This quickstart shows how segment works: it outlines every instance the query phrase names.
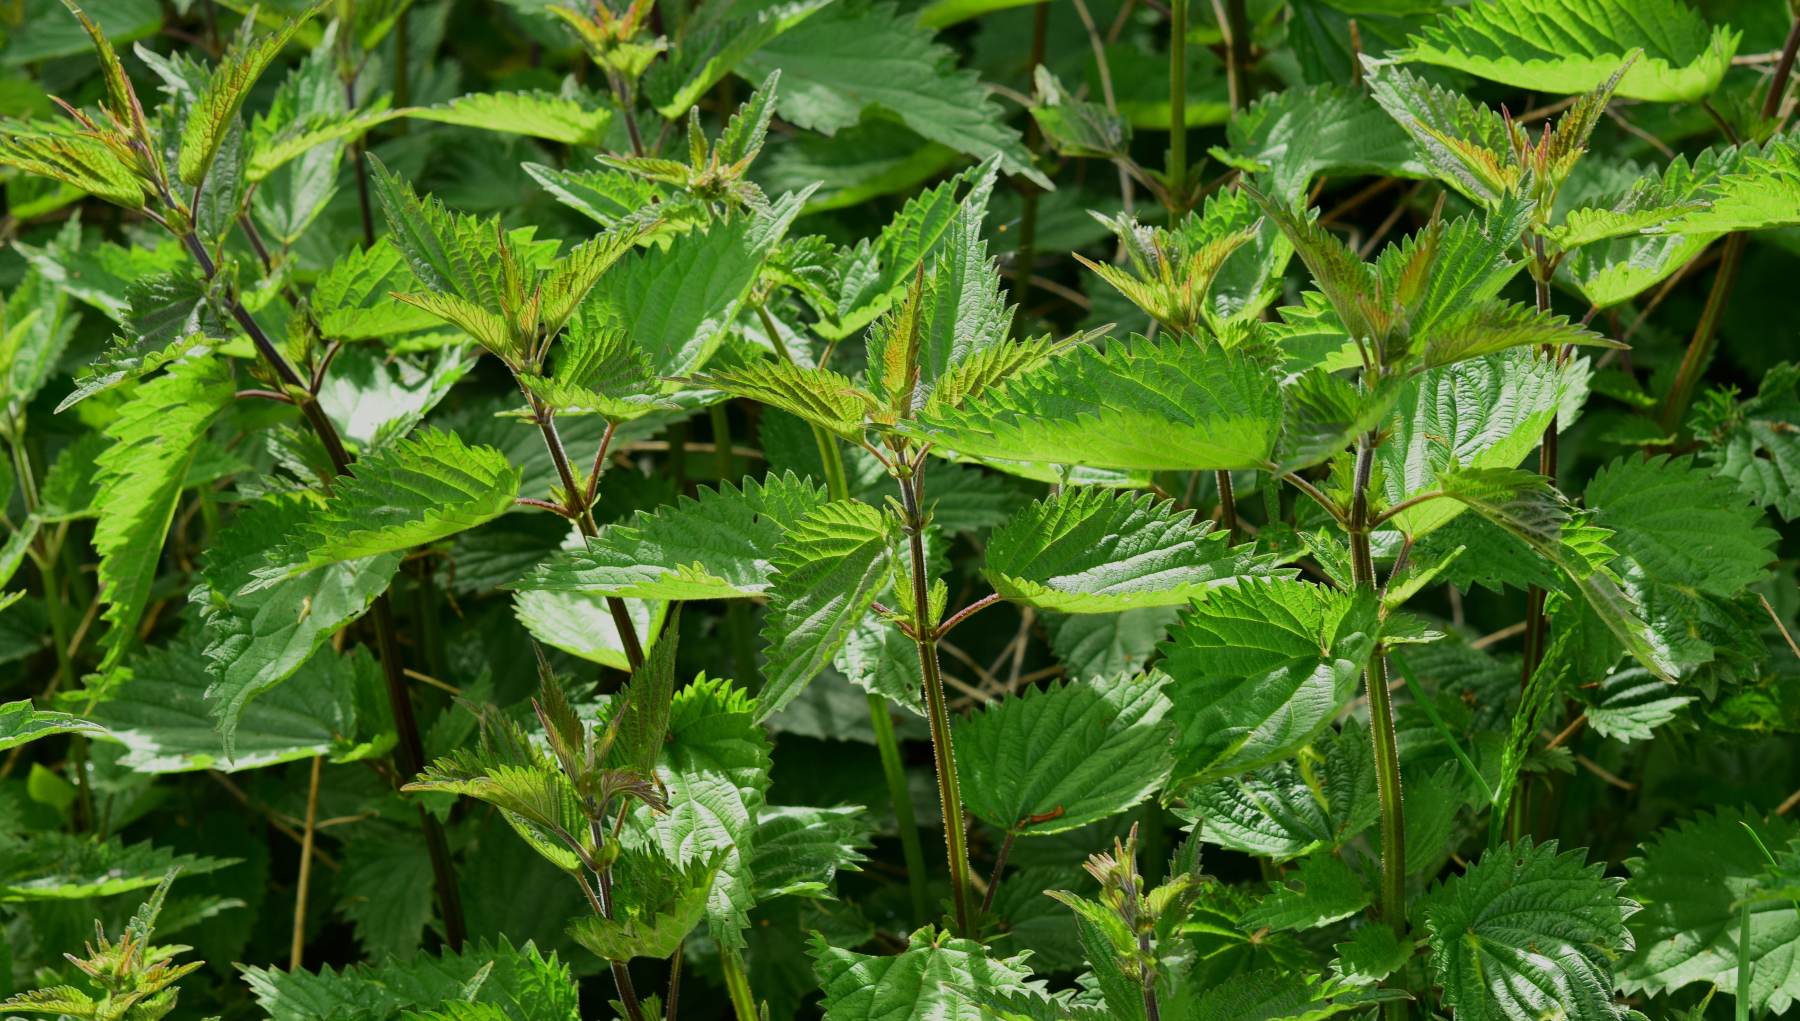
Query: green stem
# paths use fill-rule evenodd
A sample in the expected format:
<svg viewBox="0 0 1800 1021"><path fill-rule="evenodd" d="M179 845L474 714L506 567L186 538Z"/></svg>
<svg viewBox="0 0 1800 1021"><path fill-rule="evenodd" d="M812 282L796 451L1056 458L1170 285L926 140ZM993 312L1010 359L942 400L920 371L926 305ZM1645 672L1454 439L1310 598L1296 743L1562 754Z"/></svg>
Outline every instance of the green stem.
<svg viewBox="0 0 1800 1021"><path fill-rule="evenodd" d="M1227 52L1226 52L1228 99L1232 109L1242 109L1248 102L1246 79L1249 60L1249 27L1246 0L1224 0L1224 17L1222 26L1226 36Z"/></svg>
<svg viewBox="0 0 1800 1021"><path fill-rule="evenodd" d="M1406 876L1400 764L1384 650L1377 646L1365 674L1380 815L1381 861L1380 916L1400 938L1406 935ZM1370 542L1369 488L1378 436L1373 431L1362 436L1358 444L1349 527L1354 581L1359 588L1373 592L1376 585ZM1383 1007L1389 1021L1405 1021L1405 1007L1397 1003Z"/></svg>
<svg viewBox="0 0 1800 1021"><path fill-rule="evenodd" d="M943 688L936 640L932 635L928 618L929 586L923 536L925 521L920 504L921 463L915 467L912 477L901 481L902 502L911 562L912 600L915 612L913 628L923 676L951 882L957 935L971 936L969 864L959 780L955 762L948 707Z"/></svg>
<svg viewBox="0 0 1800 1021"><path fill-rule="evenodd" d="M38 539L41 553L33 558L39 569L46 609L51 627L57 671L47 689L52 693L76 679L69 649L70 631L67 602L64 598L56 566L57 558L70 547L64 542L59 549L46 549L47 538L40 532ZM40 506L40 498L29 454L24 445L23 429L20 422L14 422L8 445L27 514L35 514Z"/></svg>
<svg viewBox="0 0 1800 1021"><path fill-rule="evenodd" d="M901 841L915 924L929 918L929 899L923 845L914 811L904 766L900 756L894 724L885 697L870 692L867 697L871 723L875 736L884 776Z"/></svg>
<svg viewBox="0 0 1800 1021"><path fill-rule="evenodd" d="M1188 0L1170 0L1171 15L1169 49L1169 70L1170 138L1167 167L1168 187L1174 204L1185 203L1187 168L1187 131L1185 107L1186 93L1186 55L1188 12Z"/></svg>
<svg viewBox="0 0 1800 1021"><path fill-rule="evenodd" d="M733 950L721 948L720 963L727 992L737 1021L759 1021L759 1015L742 962Z"/></svg>

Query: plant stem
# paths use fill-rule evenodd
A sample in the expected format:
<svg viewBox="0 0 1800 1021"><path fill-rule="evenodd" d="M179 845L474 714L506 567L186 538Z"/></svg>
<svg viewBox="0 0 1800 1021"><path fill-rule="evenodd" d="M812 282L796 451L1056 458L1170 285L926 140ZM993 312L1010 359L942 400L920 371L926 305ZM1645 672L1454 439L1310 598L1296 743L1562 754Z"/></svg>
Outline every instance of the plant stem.
<svg viewBox="0 0 1800 1021"><path fill-rule="evenodd" d="M396 771L402 784L423 770L423 745L404 674L389 593L385 590L375 599L371 612L388 699L396 727L397 741L393 756ZM227 297L229 311L269 367L295 395L303 414L331 460L335 477L351 473L351 459L336 429L303 378L286 359L232 290ZM447 945L459 950L465 939L466 930L457 882L445 835L437 819L419 805L420 826L430 856ZM180 237L209 282L216 276L218 268L192 231Z"/></svg>
<svg viewBox="0 0 1800 1021"><path fill-rule="evenodd" d="M891 715L885 697L870 692L867 697L871 722L886 784L895 815L907 872L914 922L918 923L929 917L929 900L923 847Z"/></svg>
<svg viewBox="0 0 1800 1021"><path fill-rule="evenodd" d="M1391 696L1388 688L1384 650L1377 646L1365 674L1380 815L1382 874L1379 906L1381 917L1399 936L1404 937L1406 922L1406 875L1404 851L1404 829L1400 769ZM1373 592L1376 584L1370 541L1370 520L1368 494L1378 436L1372 431L1363 435L1358 443L1349 531L1354 579L1358 588ZM1404 1007L1393 1005L1385 1009L1390 1019L1404 1019Z"/></svg>
<svg viewBox="0 0 1800 1021"><path fill-rule="evenodd" d="M361 138L351 140L350 149L356 181L364 249L371 248L375 242L374 221L370 196L365 148ZM355 112L357 104L355 74L353 70L344 75L343 84L347 111Z"/></svg>
<svg viewBox="0 0 1800 1021"><path fill-rule="evenodd" d="M1520 683L1522 691L1541 659L1546 642L1548 623L1545 613L1545 592L1540 586L1528 586L1525 644ZM1533 236L1533 273L1537 311L1542 315L1548 315L1552 309L1550 277L1553 270L1546 256L1544 241L1540 233ZM1556 485L1559 439L1559 426L1554 416L1543 432L1539 452L1539 473ZM1540 352L1542 356L1562 361L1561 353L1552 345L1545 345Z"/></svg>
<svg viewBox="0 0 1800 1021"><path fill-rule="evenodd" d="M1167 167L1168 189L1174 203L1185 203L1187 190L1185 186L1187 174L1186 67L1188 0L1170 0L1169 73L1170 137Z"/></svg>
<svg viewBox="0 0 1800 1021"><path fill-rule="evenodd" d="M759 1021L759 1014L741 961L734 950L721 948L720 959L721 968L728 995L737 1021Z"/></svg>
<svg viewBox="0 0 1800 1021"><path fill-rule="evenodd" d="M524 391L564 490L565 505L584 537L591 538L597 534L591 511L584 498L588 490L577 484L567 453L554 420L554 411L537 400L529 391ZM607 596L606 603L631 671L635 672L642 666L644 658L642 647L623 598Z"/></svg>
<svg viewBox="0 0 1800 1021"><path fill-rule="evenodd" d="M626 962L609 960L610 969L622 1004L630 1021L645 1021L645 1016ZM596 882L593 888L589 888L584 878L581 882L584 890L589 894L591 905L599 916L610 921L613 917L612 888L610 865L595 870ZM603 820L607 808L603 803L596 812L593 807L593 798L588 798L588 827L597 854L605 848L606 830Z"/></svg>
<svg viewBox="0 0 1800 1021"><path fill-rule="evenodd" d="M1004 873L1017 833L1017 828L1009 828L997 853L994 867L980 906L980 914L985 916L991 908L996 892Z"/></svg>
<svg viewBox="0 0 1800 1021"><path fill-rule="evenodd" d="M1231 109L1241 109L1248 101L1246 78L1249 61L1249 32L1246 0L1224 0L1219 12L1221 27L1225 33L1228 99Z"/></svg>
<svg viewBox="0 0 1800 1021"><path fill-rule="evenodd" d="M1740 232L1726 238L1721 249L1721 257L1708 298L1672 385L1659 412L1658 419L1665 431L1672 434L1677 431L1702 374L1716 347L1718 325L1730 296L1747 242L1747 235ZM1778 116L1795 63L1796 51L1800 49L1800 15L1797 15L1790 28L1761 108L1762 119L1769 122Z"/></svg>
<svg viewBox="0 0 1800 1021"><path fill-rule="evenodd" d="M310 775L295 899L294 916L290 949L290 972L302 969L305 943L305 924L316 830L318 801L323 757L315 755L311 761Z"/></svg>
<svg viewBox="0 0 1800 1021"><path fill-rule="evenodd" d="M922 669L950 873L957 935L972 935L969 896L969 866L961 796L951 736L949 714L943 688L936 640L928 623L929 589L923 534L925 523L920 503L923 462L915 467L911 478L901 480L902 502L911 562L912 599L915 612L914 635Z"/></svg>
<svg viewBox="0 0 1800 1021"><path fill-rule="evenodd" d="M1215 472L1216 481L1219 492L1220 507L1218 526L1228 534L1227 542L1236 543L1237 515L1235 507L1235 495L1230 471L1222 469Z"/></svg>

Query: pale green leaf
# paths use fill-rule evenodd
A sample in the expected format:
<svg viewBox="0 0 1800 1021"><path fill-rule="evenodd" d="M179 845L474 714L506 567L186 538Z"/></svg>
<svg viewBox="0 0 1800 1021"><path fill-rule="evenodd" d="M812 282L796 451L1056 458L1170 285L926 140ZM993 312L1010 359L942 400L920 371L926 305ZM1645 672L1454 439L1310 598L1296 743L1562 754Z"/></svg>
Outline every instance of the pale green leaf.
<svg viewBox="0 0 1800 1021"><path fill-rule="evenodd" d="M993 533L987 545L984 574L1002 597L1043 609L1067 613L1109 613L1154 606L1184 606L1203 590L1264 570L1249 546L1232 547L1228 534L1213 529L1210 522L1195 523L1191 512L1177 510L1172 502L1093 487L1068 487L1052 497L1029 504Z"/></svg>
<svg viewBox="0 0 1800 1021"><path fill-rule="evenodd" d="M592 96L557 94L537 90L529 91L465 94L442 104L405 111L411 118L505 133L526 135L574 146L592 146L602 139L612 119L612 111Z"/></svg>
<svg viewBox="0 0 1800 1021"><path fill-rule="evenodd" d="M975 998L992 993L1026 992L1033 987L1022 958L993 959L979 942L951 937L926 926L910 934L906 949L897 955L870 956L831 947L819 933L814 935L811 948L814 969L824 993L824 1021L883 1021L900 1018L939 1021L983 1021L985 1014Z"/></svg>
<svg viewBox="0 0 1800 1021"><path fill-rule="evenodd" d="M60 734L83 734L93 736L105 736L108 730L102 724L62 712L35 709L30 699L0 704L0 751L9 750L44 737Z"/></svg>
<svg viewBox="0 0 1800 1021"><path fill-rule="evenodd" d="M1029 836L1065 831L1116 815L1155 794L1169 774L1175 730L1169 718L1170 704L1161 691L1168 679L1157 671L1036 688L989 704L980 711L955 722L953 741L966 810L991 826Z"/></svg>

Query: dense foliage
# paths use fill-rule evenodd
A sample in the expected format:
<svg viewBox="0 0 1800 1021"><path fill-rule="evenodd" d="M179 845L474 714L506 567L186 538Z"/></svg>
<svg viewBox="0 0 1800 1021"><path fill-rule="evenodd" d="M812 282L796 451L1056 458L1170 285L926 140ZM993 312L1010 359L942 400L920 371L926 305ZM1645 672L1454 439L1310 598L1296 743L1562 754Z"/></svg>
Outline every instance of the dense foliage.
<svg viewBox="0 0 1800 1021"><path fill-rule="evenodd" d="M859 0L274 0L19 0L0 11L0 291L0 663L0 1017L577 1021L582 1018L1092 1021L1751 1019L1785 1014L1800 995L1800 652L1790 519L1800 515L1800 359L1791 358L1800 263L1800 133L1789 132L1799 19L1779 0Z"/></svg>

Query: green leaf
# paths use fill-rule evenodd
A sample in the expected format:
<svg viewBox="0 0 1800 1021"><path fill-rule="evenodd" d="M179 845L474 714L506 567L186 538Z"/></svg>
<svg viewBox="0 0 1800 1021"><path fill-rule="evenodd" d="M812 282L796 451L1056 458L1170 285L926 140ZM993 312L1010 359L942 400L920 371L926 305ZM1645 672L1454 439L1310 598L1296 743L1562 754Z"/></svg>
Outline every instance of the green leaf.
<svg viewBox="0 0 1800 1021"><path fill-rule="evenodd" d="M802 518L826 504L824 488L788 473L760 481L747 477L741 490L726 483L717 490L702 488L695 499L684 496L651 512L640 511L630 522L607 525L580 550L562 552L536 567L518 584L520 588L676 600L750 597L768 592L777 548Z"/></svg>
<svg viewBox="0 0 1800 1021"><path fill-rule="evenodd" d="M1734 596L1768 577L1778 534L1762 524L1760 512L1740 494L1730 480L1697 467L1691 457L1625 457L1605 465L1589 482L1584 497L1595 523L1612 531L1608 545L1634 560L1650 577L1722 597Z"/></svg>
<svg viewBox="0 0 1800 1021"><path fill-rule="evenodd" d="M1678 718L1685 707L1696 700L1694 695L1673 693L1677 690L1640 668L1619 670L1608 676L1589 697L1593 699L1585 708L1588 725L1601 736L1622 742L1645 741L1652 739L1654 729Z"/></svg>
<svg viewBox="0 0 1800 1021"><path fill-rule="evenodd" d="M758 902L782 896L830 897L830 885L838 871L860 871L857 865L865 859L860 849L870 846L870 822L862 806L831 807L765 806L758 816L754 842L755 854L749 870L755 881L755 894Z"/></svg>
<svg viewBox="0 0 1800 1021"><path fill-rule="evenodd" d="M1739 403L1735 389L1712 392L1694 409L1695 434L1703 443L1701 456L1720 476L1732 480L1741 494L1780 515L1785 522L1800 517L1800 420L1800 368L1788 361L1772 366L1762 377L1756 396Z"/></svg>
<svg viewBox="0 0 1800 1021"><path fill-rule="evenodd" d="M1724 25L1709 28L1698 11L1676 0L1581 0L1573 10L1565 0L1483 0L1445 13L1411 40L1401 59L1445 66L1518 87L1563 94L1583 93L1609 78L1636 50L1643 53L1619 82L1618 95L1659 102L1698 101L1713 92L1730 64L1741 33Z"/></svg>
<svg viewBox="0 0 1800 1021"><path fill-rule="evenodd" d="M1234 114L1226 127L1227 151L1215 150L1215 155L1233 166L1268 173L1271 192L1290 203L1299 199L1320 175L1423 177L1429 173L1414 155L1405 133L1365 95L1336 85L1291 88L1264 96Z"/></svg>
<svg viewBox="0 0 1800 1021"><path fill-rule="evenodd" d="M1660 679L1673 682L1678 670L1665 640L1643 621L1638 604L1604 565L1614 554L1604 544L1605 531L1571 518L1564 502L1543 478L1518 469L1469 469L1447 474L1442 480L1445 494L1510 532L1558 567L1580 592L1587 605L1631 655Z"/></svg>
<svg viewBox="0 0 1800 1021"><path fill-rule="evenodd" d="M1629 923L1638 948L1619 967L1619 985L1625 992L1662 995L1698 982L1735 992L1743 978L1738 969L1745 956L1738 942L1744 903L1749 902L1748 960L1750 968L1748 1010L1784 1013L1800 998L1800 967L1796 967L1796 948L1800 946L1800 906L1792 896L1795 825L1785 816L1725 808L1701 814L1660 832L1644 843L1642 856L1626 860L1631 877L1625 891L1645 906ZM1786 869L1769 862L1765 848L1777 849Z"/></svg>
<svg viewBox="0 0 1800 1021"><path fill-rule="evenodd" d="M767 208L739 215L681 234L667 245L642 248L621 259L595 286L590 297L597 324L623 329L648 355L658 374L675 377L695 371L717 351L768 255L781 240L803 204L803 194L786 195Z"/></svg>
<svg viewBox="0 0 1800 1021"><path fill-rule="evenodd" d="M670 716L669 734L659 771L669 792L669 810L650 817L650 839L669 860L685 865L701 860L715 861L718 874L705 905L712 937L726 947L741 948L744 944L743 930L749 925L748 912L755 903L753 863L758 819L766 802L771 762L768 737L760 726L757 703L727 681L702 678L682 689L675 697ZM639 819L650 814L642 808Z"/></svg>
<svg viewBox="0 0 1800 1021"><path fill-rule="evenodd" d="M870 956L832 947L816 932L811 943L814 969L824 993L824 1021L876 1021L889 1018L929 1018L938 1021L981 1021L985 1016L976 999L990 994L1023 993L1032 988L1022 957L994 959L980 943L939 933L928 926L911 933L905 950L897 955Z"/></svg>
<svg viewBox="0 0 1800 1021"><path fill-rule="evenodd" d="M197 188L206 177L251 90L271 62L277 57L304 22L317 10L315 6L286 21L278 31L259 38L249 36L253 21L245 21L245 31L225 53L211 73L194 106L187 113L179 148L178 169L181 182Z"/></svg>
<svg viewBox="0 0 1800 1021"><path fill-rule="evenodd" d="M1066 487L1054 496L1029 504L993 533L987 545L984 574L1000 596L1042 609L1068 613L1109 613L1154 606L1184 606L1201 591L1264 570L1249 546L1232 547L1228 533L1214 530L1210 522L1195 523L1192 512L1177 510L1173 501L1091 487Z"/></svg>
<svg viewBox="0 0 1800 1021"><path fill-rule="evenodd" d="M582 659L620 670L629 670L629 663L606 597L579 592L519 591L514 597L514 613L519 621L536 640ZM652 648L669 605L664 602L627 599L627 613L647 652Z"/></svg>
<svg viewBox="0 0 1800 1021"><path fill-rule="evenodd" d="M510 510L519 488L520 473L497 448L468 445L455 434L426 428L355 463L353 476L341 478L332 494L297 527L291 537L269 552L266 565L253 571L260 588L336 563L399 552L435 542L484 523Z"/></svg>
<svg viewBox="0 0 1800 1021"><path fill-rule="evenodd" d="M597 414L616 424L639 418L669 405L658 397L663 384L656 378L649 357L620 329L595 325L585 305L555 347L555 366L549 377L521 372L517 379L543 403L563 415Z"/></svg>
<svg viewBox="0 0 1800 1021"><path fill-rule="evenodd" d="M291 536L306 525L318 505L305 494L289 493L244 508L228 526L215 533L202 565L202 581L189 596L199 607L206 631L204 667L213 682L205 690L206 702L218 725L228 757L235 759L241 750L236 739L241 720L251 702L289 678L345 625L360 617L386 589L400 566L400 551L344 561L294 577L258 586L256 573L265 567L270 537Z"/></svg>
<svg viewBox="0 0 1800 1021"><path fill-rule="evenodd" d="M120 160L113 150L99 142L53 123L4 121L0 125L0 165L10 166L29 174L58 181L108 202L130 209L141 209L145 203L145 193L133 170Z"/></svg>
<svg viewBox="0 0 1800 1021"><path fill-rule="evenodd" d="M764 686L757 703L757 720L765 719L791 701L834 657L887 580L890 556L894 541L888 520L876 509L858 502L840 501L825 504L799 520L776 549L772 562L775 572L768 589L769 603L762 634L770 647Z"/></svg>
<svg viewBox="0 0 1800 1021"><path fill-rule="evenodd" d="M747 398L798 417L852 443L861 442L865 429L865 418L875 399L847 377L829 369L799 366L792 362L765 359L734 366L720 367L693 379L694 384L718 390L733 397Z"/></svg>
<svg viewBox="0 0 1800 1021"><path fill-rule="evenodd" d="M1317 928L1352 916L1369 905L1371 897L1362 880L1340 857L1328 854L1318 854L1307 857L1281 885L1272 887L1271 892L1241 918L1242 925L1252 929L1267 927L1274 930Z"/></svg>
<svg viewBox="0 0 1800 1021"><path fill-rule="evenodd" d="M730 5L698 10L695 20L683 26L684 37L670 60L653 65L646 77L646 90L655 102L658 112L667 120L678 121L711 88L763 46L831 4L835 0L794 0L743 10Z"/></svg>
<svg viewBox="0 0 1800 1021"><path fill-rule="evenodd" d="M1157 671L1039 688L994 702L954 723L954 745L966 809L989 825L1030 836L1061 832L1117 815L1154 794L1168 777L1175 731L1168 717L1170 705L1162 690L1168 679Z"/></svg>
<svg viewBox="0 0 1800 1021"><path fill-rule="evenodd" d="M1619 1013L1613 1001L1613 961L1634 944L1624 922L1638 907L1619 893L1624 881L1604 877L1602 864L1587 865L1583 850L1559 853L1554 840L1535 847L1529 839L1490 850L1461 876L1453 876L1428 894L1422 908L1430 936L1432 971L1458 1018L1510 1019L1558 1016L1574 1021L1615 1021Z"/></svg>
<svg viewBox="0 0 1800 1021"><path fill-rule="evenodd" d="M1141 339L1110 343L1104 352L1084 347L966 400L961 407L928 409L908 430L921 438L970 456L1110 468L1166 470L1239 469L1263 466L1272 451L1280 423L1280 394L1272 375L1244 355L1175 338L1155 342Z"/></svg>
<svg viewBox="0 0 1800 1021"><path fill-rule="evenodd" d="M472 943L460 951L377 964L360 964L337 970L327 966L316 972L247 966L239 968L248 987L270 1021L333 1021L344 1018L391 1019L409 1010L448 1009L459 1002L492 1005L509 1021L579 1021L578 989L567 966L553 954L544 955L530 941L515 947L502 936L497 943Z"/></svg>
<svg viewBox="0 0 1800 1021"><path fill-rule="evenodd" d="M105 725L61 712L35 709L30 699L0 704L0 751L9 750L42 738L58 734L81 734L104 737L108 732Z"/></svg>
<svg viewBox="0 0 1800 1021"><path fill-rule="evenodd" d="M697 859L677 867L656 850L623 852L613 866L613 914L610 919L591 914L579 917L569 925L569 936L604 961L623 962L639 957L666 958L673 954L705 914L708 895L718 871L718 855L711 860Z"/></svg>
<svg viewBox="0 0 1800 1021"><path fill-rule="evenodd" d="M1053 185L1035 169L1018 133L1002 121L1001 113L974 72L956 69L953 53L891 3L853 2L839 2L775 39L738 65L737 73L756 83L778 68L783 74L778 106L782 117L798 126L830 135L856 124L867 113L897 121L924 138L981 160L997 153L1004 169L1048 189Z"/></svg>
<svg viewBox="0 0 1800 1021"><path fill-rule="evenodd" d="M1281 761L1314 739L1352 696L1376 641L1376 607L1371 592L1345 593L1293 578L1264 578L1205 591L1176 626L1164 647L1163 668L1173 680L1166 690L1181 729L1175 775L1178 780L1214 779Z"/></svg>
<svg viewBox="0 0 1800 1021"><path fill-rule="evenodd" d="M490 311L500 306L499 226L450 211L438 200L417 195L409 182L393 174L379 159L370 157L371 186L388 222L391 244L403 254L417 281L429 290L453 296L477 308Z"/></svg>
<svg viewBox="0 0 1800 1021"><path fill-rule="evenodd" d="M1574 377L1572 368L1561 368L1531 352L1515 352L1465 361L1421 373L1404 383L1393 417L1393 435L1375 449L1381 484L1390 505L1435 490L1443 474L1457 468L1512 468L1538 447L1544 431L1554 420ZM1403 511L1391 520L1401 532L1418 538L1444 525L1463 509L1453 501L1431 499Z"/></svg>
<svg viewBox="0 0 1800 1021"><path fill-rule="evenodd" d="M165 538L190 466L210 424L235 393L227 363L204 358L177 363L168 373L140 385L105 431L113 444L97 458L94 547L100 555L99 580L109 629L102 639L106 665L117 665L134 640L137 625L147 606Z"/></svg>
<svg viewBox="0 0 1800 1021"><path fill-rule="evenodd" d="M1378 924L1369 924L1354 930L1347 942L1334 944L1339 956L1333 968L1348 981L1363 983L1377 982L1402 968L1412 956L1413 948L1409 942L1403 946L1391 927Z"/></svg>
<svg viewBox="0 0 1800 1021"><path fill-rule="evenodd" d="M526 135L574 146L591 146L601 141L612 118L612 111L591 95L561 95L534 89L530 91L466 94L444 103L406 111L406 116L416 119L506 133Z"/></svg>
<svg viewBox="0 0 1800 1021"><path fill-rule="evenodd" d="M1458 316L1430 335L1422 351L1421 365L1429 369L1522 347L1581 345L1619 349L1627 346L1573 323L1565 316L1543 314L1531 305L1504 301L1495 301L1478 306L1469 313Z"/></svg>
<svg viewBox="0 0 1800 1021"><path fill-rule="evenodd" d="M89 836L49 831L28 834L5 834L0 841L0 902L71 901L111 896L156 887L173 868L190 876L207 874L235 864L239 860L181 854L143 842L128 845L118 838L101 841Z"/></svg>
<svg viewBox="0 0 1800 1021"><path fill-rule="evenodd" d="M130 663L130 678L118 686L92 713L126 749L120 764L139 773L160 774L206 770L237 773L323 754L335 762L359 761L387 750L395 739L382 696L379 667L365 650L342 655L326 649L296 667L295 682L270 693L232 715L230 743L215 726L216 705L208 700L209 665L195 636L183 635L170 644L149 650Z"/></svg>
<svg viewBox="0 0 1800 1021"><path fill-rule="evenodd" d="M1436 85L1394 64L1366 60L1372 97L1412 139L1419 155L1432 174L1478 203L1491 206L1517 187L1519 176L1504 118L1457 91Z"/></svg>
<svg viewBox="0 0 1800 1021"><path fill-rule="evenodd" d="M1685 214L1664 226L1665 232L1687 234L1717 234L1791 226L1800 221L1800 213L1795 204L1800 201L1800 140L1792 134L1780 136L1759 148L1748 144L1735 150L1735 161L1723 156L1719 162L1730 167L1718 180L1707 202L1692 204Z"/></svg>
<svg viewBox="0 0 1800 1021"><path fill-rule="evenodd" d="M428 311L393 299L393 293L419 290L420 283L390 238L382 237L370 248L355 248L331 264L317 279L310 298L321 332L330 337L359 339L391 336L433 327L442 318Z"/></svg>

